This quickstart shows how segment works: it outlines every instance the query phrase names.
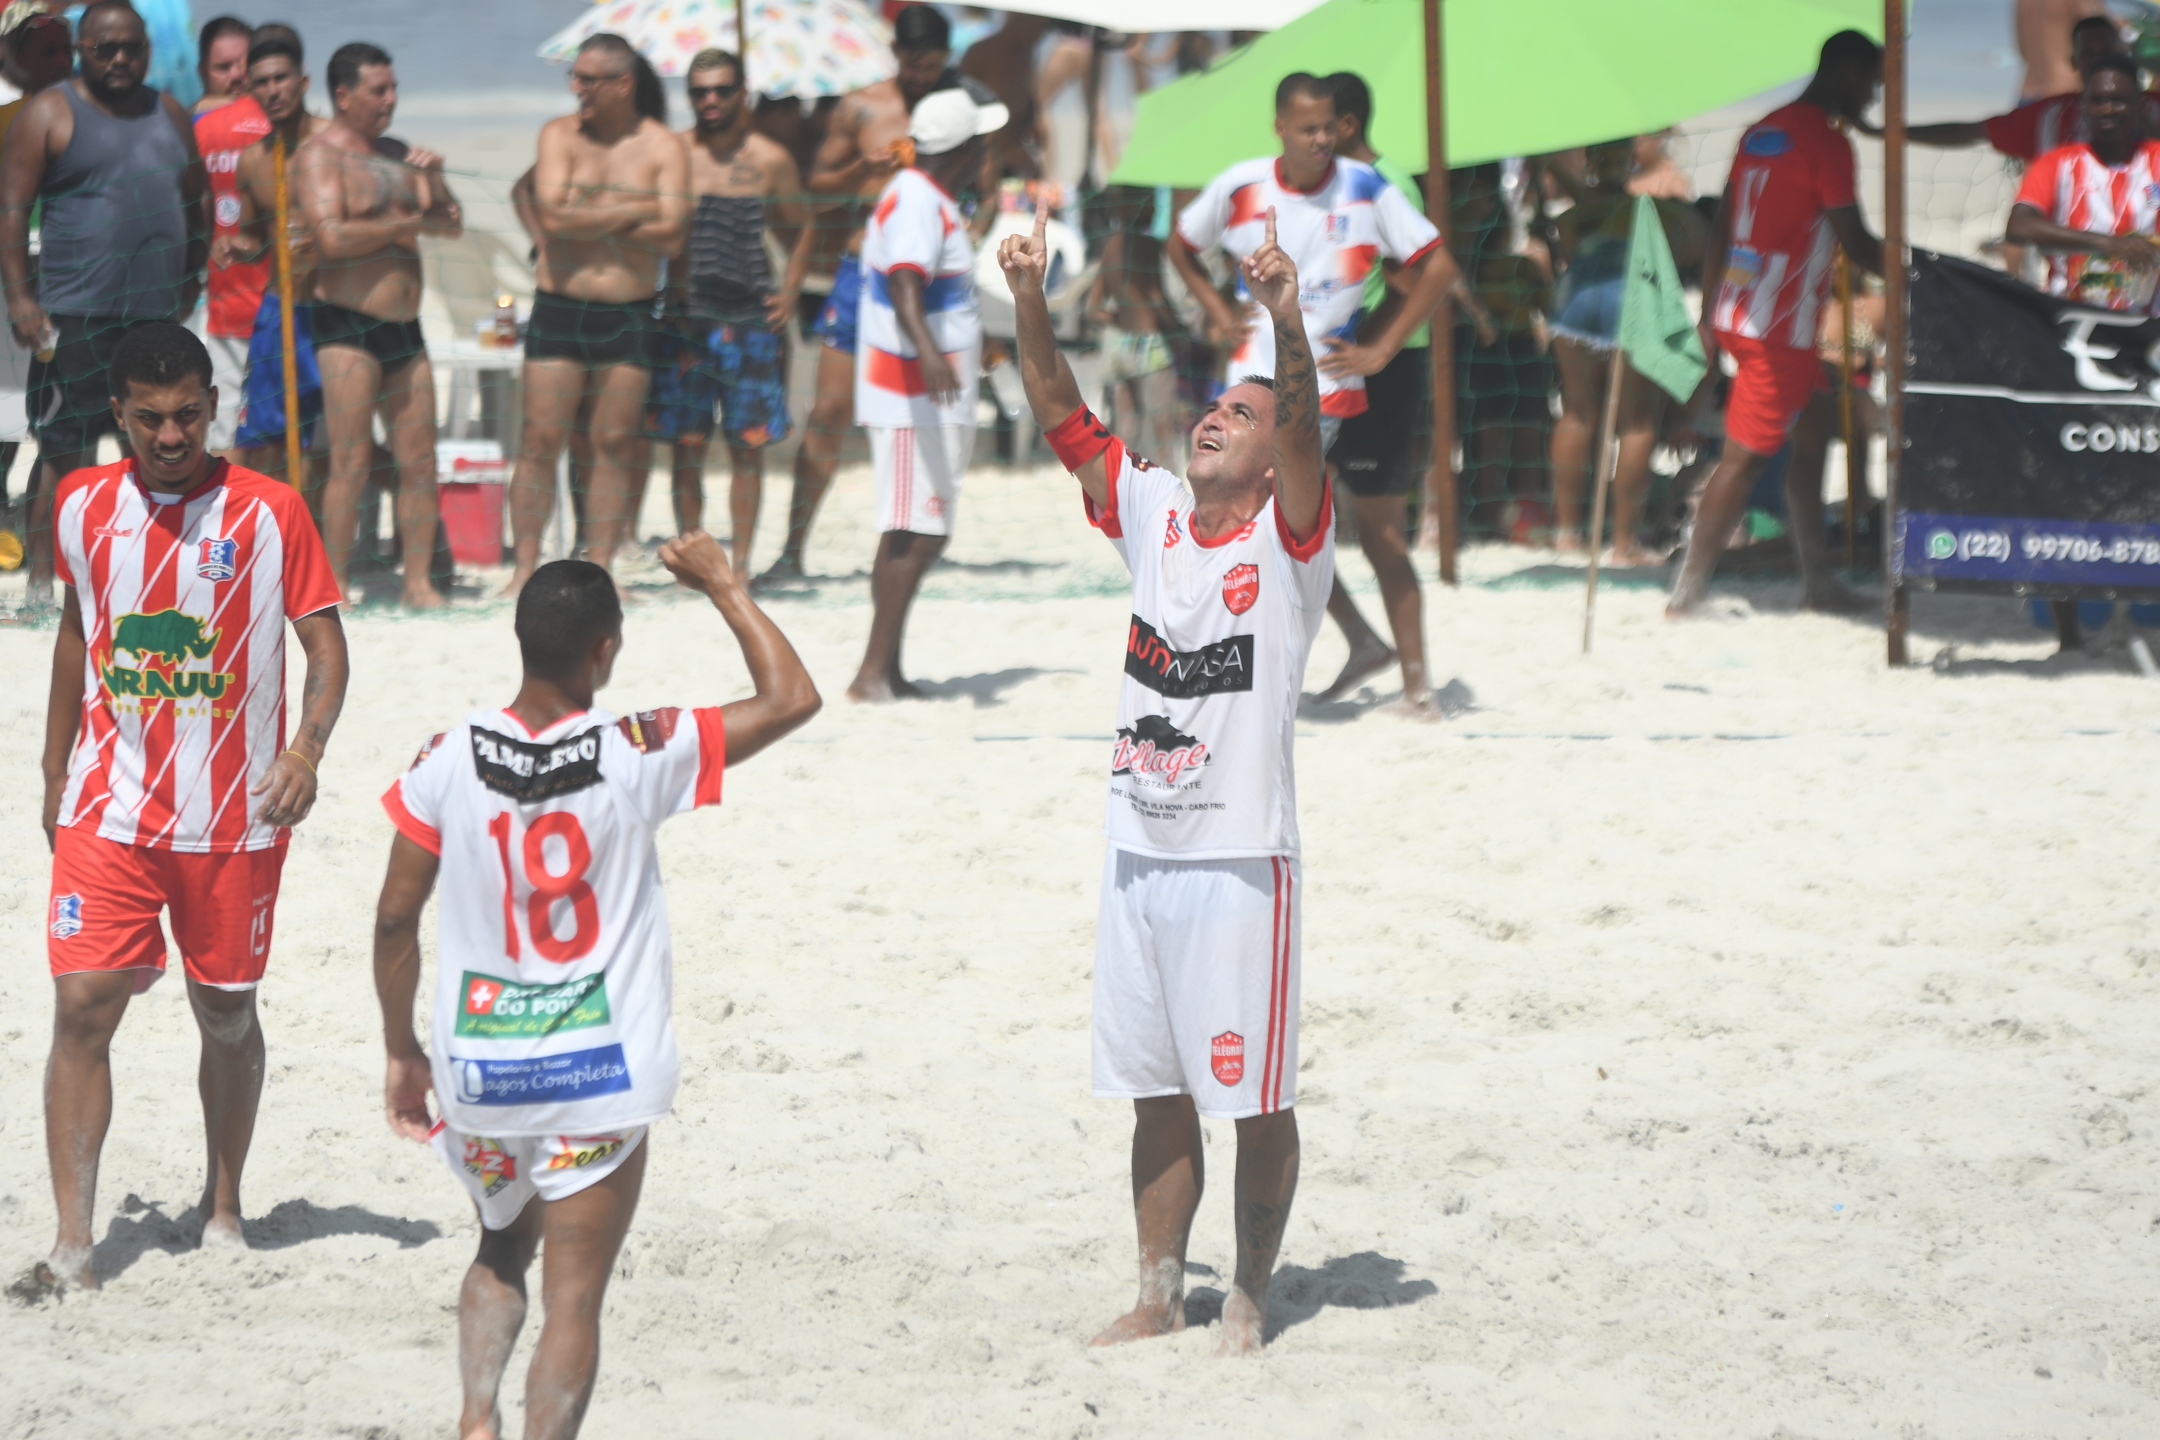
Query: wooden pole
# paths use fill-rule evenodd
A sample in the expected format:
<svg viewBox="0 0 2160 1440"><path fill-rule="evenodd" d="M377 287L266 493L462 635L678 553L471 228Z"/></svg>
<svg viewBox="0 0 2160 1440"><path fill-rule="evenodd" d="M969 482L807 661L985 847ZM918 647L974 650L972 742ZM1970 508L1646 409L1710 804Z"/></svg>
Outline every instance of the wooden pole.
<svg viewBox="0 0 2160 1440"><path fill-rule="evenodd" d="M1599 571L1598 559L1601 546L1607 495L1617 464L1616 432L1619 404L1626 371L1626 353L1616 340L1608 370L1608 391L1604 406L1594 469L1592 510L1588 538L1589 559L1581 651L1587 656L1591 649L1595 602Z"/></svg>
<svg viewBox="0 0 2160 1440"><path fill-rule="evenodd" d="M1841 318L1840 379L1838 406L1841 434L1846 453L1847 537L1846 568L1849 573L1857 568L1857 529L1864 487L1861 481L1863 458L1856 442L1852 388L1854 365L1853 330L1854 316L1851 265L1845 251L1840 247L1836 257L1836 286Z"/></svg>
<svg viewBox="0 0 2160 1440"><path fill-rule="evenodd" d="M1419 539L1436 545L1440 576L1444 583L1456 585L1459 518L1453 455L1456 431L1452 301L1444 295L1430 322L1433 443L1431 462L1424 488L1424 512ZM1441 0L1423 0L1428 153L1426 187L1426 214L1445 236L1449 230L1449 192L1445 122L1444 53Z"/></svg>
<svg viewBox="0 0 2160 1440"><path fill-rule="evenodd" d="M1882 529L1887 600L1885 617L1887 660L1892 667L1906 665L1909 595L1902 585L1894 584L1900 466L1904 442L1904 391L1907 361L1906 161L1907 157L1905 0L1884 0L1884 234L1887 455Z"/></svg>
<svg viewBox="0 0 2160 1440"><path fill-rule="evenodd" d="M288 484L298 492L305 489L295 328L295 304L289 224L290 215L288 170L285 139L281 133L273 135L275 249L280 303L280 333Z"/></svg>
<svg viewBox="0 0 2160 1440"><path fill-rule="evenodd" d="M749 66L750 52L750 32L748 26L748 10L749 0L736 0L735 8L738 25L738 54L740 62L738 78L744 89L744 97L754 116L756 109L755 92L751 87Z"/></svg>

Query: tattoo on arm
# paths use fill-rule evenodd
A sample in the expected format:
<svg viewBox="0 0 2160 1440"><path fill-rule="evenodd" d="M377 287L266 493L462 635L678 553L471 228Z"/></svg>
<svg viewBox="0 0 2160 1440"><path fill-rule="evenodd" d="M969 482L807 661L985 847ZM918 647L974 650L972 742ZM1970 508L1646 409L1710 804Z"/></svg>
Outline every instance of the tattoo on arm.
<svg viewBox="0 0 2160 1440"><path fill-rule="evenodd" d="M1275 320L1276 370L1276 427L1278 432L1309 426L1318 429L1316 374L1301 316L1293 321Z"/></svg>

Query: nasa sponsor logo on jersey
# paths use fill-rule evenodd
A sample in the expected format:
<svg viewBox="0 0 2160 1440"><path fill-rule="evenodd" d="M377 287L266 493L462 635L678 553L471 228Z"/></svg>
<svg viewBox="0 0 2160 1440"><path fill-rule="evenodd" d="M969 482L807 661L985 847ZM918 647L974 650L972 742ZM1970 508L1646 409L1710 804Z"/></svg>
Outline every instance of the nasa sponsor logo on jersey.
<svg viewBox="0 0 2160 1440"><path fill-rule="evenodd" d="M1233 1087L1241 1081L1244 1073L1244 1039L1237 1032L1227 1031L1212 1037L1210 1044L1211 1051L1210 1060L1212 1073L1218 1082L1226 1087Z"/></svg>
<svg viewBox="0 0 2160 1440"><path fill-rule="evenodd" d="M197 573L199 577L216 582L228 581L234 578L236 571L237 541L231 538L207 537L199 542Z"/></svg>
<svg viewBox="0 0 2160 1440"><path fill-rule="evenodd" d="M622 1045L612 1045L524 1059L449 1058L458 1101L476 1106L524 1106L568 1102L622 1092L633 1088Z"/></svg>
<svg viewBox="0 0 2160 1440"><path fill-rule="evenodd" d="M463 1000L454 1025L454 1034L489 1039L530 1039L561 1031L607 1025L612 1018L602 973L553 984L527 984L473 972L464 972L462 979Z"/></svg>
<svg viewBox="0 0 2160 1440"><path fill-rule="evenodd" d="M549 1158L543 1168L551 1171L582 1167L603 1160L620 1152L628 1141L626 1134L595 1136L559 1136L556 1142L559 1147Z"/></svg>
<svg viewBox="0 0 2160 1440"><path fill-rule="evenodd" d="M1776 126L1759 126L1748 133L1744 140L1742 148L1747 155L1767 158L1786 154L1795 147L1790 133Z"/></svg>
<svg viewBox="0 0 2160 1440"><path fill-rule="evenodd" d="M600 784L599 755L602 730L598 725L555 742L526 742L475 726L469 730L477 775L488 789L527 804L584 789Z"/></svg>
<svg viewBox="0 0 2160 1440"><path fill-rule="evenodd" d="M1219 693L1252 691L1253 685L1254 637L1249 634L1234 635L1192 651L1177 651L1166 643L1149 623L1135 615L1131 620L1125 669L1127 675L1154 692L1172 698L1193 698Z"/></svg>
<svg viewBox="0 0 2160 1440"><path fill-rule="evenodd" d="M52 900L50 926L50 933L53 938L64 940L72 937L82 930L83 911L82 896L73 892L54 896Z"/></svg>
<svg viewBox="0 0 2160 1440"><path fill-rule="evenodd" d="M1250 610L1257 600L1259 591L1259 573L1256 564L1247 563L1234 566L1225 574L1222 584L1222 592L1225 605L1233 615L1241 615Z"/></svg>
<svg viewBox="0 0 2160 1440"><path fill-rule="evenodd" d="M1119 728L1113 748L1112 775L1132 775L1174 790L1188 774L1205 767L1211 757L1208 745L1179 731L1165 717L1146 715L1139 717L1132 728Z"/></svg>
<svg viewBox="0 0 2160 1440"><path fill-rule="evenodd" d="M465 1169L479 1181L484 1195L491 1197L505 1185L516 1180L516 1160L504 1150L499 1139L466 1135L463 1146L462 1162Z"/></svg>
<svg viewBox="0 0 2160 1440"><path fill-rule="evenodd" d="M664 748L672 739L680 713L680 709L671 707L653 711L641 712L617 720L617 727L640 754L651 754Z"/></svg>

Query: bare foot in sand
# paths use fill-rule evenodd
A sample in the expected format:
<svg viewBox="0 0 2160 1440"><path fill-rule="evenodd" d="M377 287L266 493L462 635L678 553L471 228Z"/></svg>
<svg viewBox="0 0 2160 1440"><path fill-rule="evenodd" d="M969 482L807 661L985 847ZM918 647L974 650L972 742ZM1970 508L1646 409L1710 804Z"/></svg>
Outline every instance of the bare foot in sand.
<svg viewBox="0 0 2160 1440"><path fill-rule="evenodd" d="M846 690L847 699L859 704L886 704L905 699L920 699L923 692L903 678L893 676L874 679L857 678Z"/></svg>
<svg viewBox="0 0 2160 1440"><path fill-rule="evenodd" d="M447 600L424 578L417 586L409 584L405 586L401 599L402 606L407 610L424 611L446 608Z"/></svg>
<svg viewBox="0 0 2160 1440"><path fill-rule="evenodd" d="M1563 554L1580 554L1586 550L1585 541L1575 533L1555 531L1552 540L1552 548L1557 552Z"/></svg>
<svg viewBox="0 0 2160 1440"><path fill-rule="evenodd" d="M503 590L499 592L497 598L503 600L515 600L521 592L525 584L531 577L536 566L531 567L520 565L515 568L513 573Z"/></svg>
<svg viewBox="0 0 2160 1440"><path fill-rule="evenodd" d="M1222 1301L1222 1338L1215 1343L1215 1356L1218 1360L1243 1355L1258 1355L1268 1342L1261 1337L1267 1328L1267 1311L1252 1302L1252 1297L1233 1285Z"/></svg>
<svg viewBox="0 0 2160 1440"><path fill-rule="evenodd" d="M198 1248L205 1250L245 1251L248 1247L239 1217L232 1215L212 1215L205 1221Z"/></svg>
<svg viewBox="0 0 2160 1440"><path fill-rule="evenodd" d="M1090 1340L1090 1346L1105 1347L1182 1332L1185 1327L1182 1299L1170 1308L1138 1307L1121 1317Z"/></svg>
<svg viewBox="0 0 2160 1440"><path fill-rule="evenodd" d="M1614 546L1605 563L1611 568L1656 568L1667 564L1668 557L1655 551L1638 546L1630 545L1626 547Z"/></svg>
<svg viewBox="0 0 2160 1440"><path fill-rule="evenodd" d="M46 1260L33 1267L26 1280L36 1279L55 1294L70 1288L96 1289L100 1286L93 1267L91 1246L55 1246Z"/></svg>
<svg viewBox="0 0 2160 1440"><path fill-rule="evenodd" d="M1329 703L1340 699L1351 692L1360 682L1394 664L1398 658L1395 649L1373 639L1353 648L1343 668L1332 684L1315 698L1318 703Z"/></svg>
<svg viewBox="0 0 2160 1440"><path fill-rule="evenodd" d="M801 582L807 578L800 564L782 555L751 583L752 592L775 585Z"/></svg>

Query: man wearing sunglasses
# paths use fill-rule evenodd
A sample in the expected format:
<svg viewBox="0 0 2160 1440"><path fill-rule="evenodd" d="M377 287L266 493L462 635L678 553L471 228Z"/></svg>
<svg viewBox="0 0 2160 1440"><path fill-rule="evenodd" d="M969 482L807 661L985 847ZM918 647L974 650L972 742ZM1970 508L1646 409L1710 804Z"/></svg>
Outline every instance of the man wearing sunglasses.
<svg viewBox="0 0 2160 1440"><path fill-rule="evenodd" d="M671 267L661 345L664 363L655 367L647 409L647 434L672 444L675 517L679 534L703 529L705 459L717 412L730 455L731 566L746 576L762 495L762 449L788 435L786 323L795 306L813 237L798 166L786 148L751 128L752 110L737 55L708 48L694 55L686 79L695 125L681 134L689 159L689 186L694 208L683 259ZM776 290L772 283L764 237L769 224L790 248L790 260Z"/></svg>
<svg viewBox="0 0 2160 1440"><path fill-rule="evenodd" d="M53 573L50 497L61 478L92 463L100 436L118 431L110 401L109 365L127 329L144 322L185 317L198 299L209 242L208 185L189 114L174 98L145 85L151 50L142 18L123 0L98 0L85 9L77 35L78 77L31 98L13 124L0 164L0 281L4 281L9 326L16 340L38 354L29 376L29 406L43 471L30 518L28 604L51 606ZM42 202L42 257L37 278L30 277L27 244L29 210Z"/></svg>

